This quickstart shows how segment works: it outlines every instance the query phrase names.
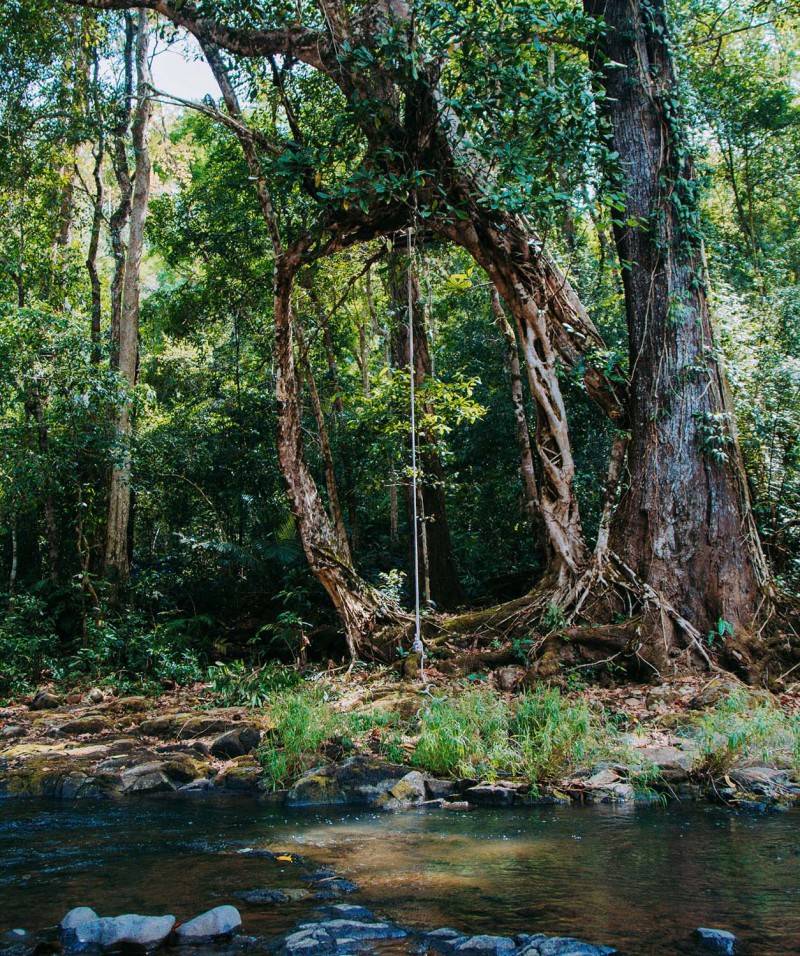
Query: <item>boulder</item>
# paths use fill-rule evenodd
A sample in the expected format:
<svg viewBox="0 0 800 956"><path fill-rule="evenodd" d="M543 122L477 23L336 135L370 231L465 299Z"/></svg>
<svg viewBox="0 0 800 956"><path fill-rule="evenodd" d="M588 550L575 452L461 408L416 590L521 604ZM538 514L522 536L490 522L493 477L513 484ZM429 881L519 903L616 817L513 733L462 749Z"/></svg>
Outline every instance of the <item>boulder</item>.
<svg viewBox="0 0 800 956"><path fill-rule="evenodd" d="M655 765L665 781L676 784L686 782L694 767L695 761L695 754L672 746L650 746L639 749L636 753L646 761Z"/></svg>
<svg viewBox="0 0 800 956"><path fill-rule="evenodd" d="M7 739L14 739L24 737L27 731L22 725L9 725L0 729L0 737Z"/></svg>
<svg viewBox="0 0 800 956"><path fill-rule="evenodd" d="M213 789L214 781L209 778L198 778L179 787L177 792L188 794L197 794L206 792Z"/></svg>
<svg viewBox="0 0 800 956"><path fill-rule="evenodd" d="M207 911L179 926L175 932L175 938L178 943L185 944L191 944L209 941L230 936L238 932L241 928L242 923L240 913L235 907L228 905L222 905Z"/></svg>
<svg viewBox="0 0 800 956"><path fill-rule="evenodd" d="M427 794L430 799L440 799L449 800L452 796L460 793L460 788L456 781L431 778L425 780Z"/></svg>
<svg viewBox="0 0 800 956"><path fill-rule="evenodd" d="M606 946L599 946L587 943L578 939L569 937L549 937L542 934L537 934L532 936L523 936L517 937L521 945L517 956L610 956L618 952L614 948Z"/></svg>
<svg viewBox="0 0 800 956"><path fill-rule="evenodd" d="M474 804L482 806L510 806L514 803L517 793L517 788L495 784L484 783L470 788L466 791L465 796L468 802Z"/></svg>
<svg viewBox="0 0 800 956"><path fill-rule="evenodd" d="M498 689L504 692L509 692L513 691L520 686L526 675L526 671L524 667L517 665L509 665L497 669L493 675L494 682Z"/></svg>
<svg viewBox="0 0 800 956"><path fill-rule="evenodd" d="M249 753L258 746L262 734L253 726L244 726L227 732L216 738L211 745L211 754L222 759L229 759L245 755Z"/></svg>
<svg viewBox="0 0 800 956"><path fill-rule="evenodd" d="M103 691L99 687L94 687L89 690L86 696L87 701L92 704L98 704L103 702L105 698Z"/></svg>
<svg viewBox="0 0 800 956"><path fill-rule="evenodd" d="M377 940L400 939L407 937L407 932L396 925L381 921L367 921L339 918L313 923L300 923L300 930L308 930L321 931L334 941L340 943L345 940Z"/></svg>
<svg viewBox="0 0 800 956"><path fill-rule="evenodd" d="M273 889L266 888L240 892L235 895L248 904L277 904L302 901L309 898L312 894L308 890L301 888L293 888Z"/></svg>
<svg viewBox="0 0 800 956"><path fill-rule="evenodd" d="M459 956L502 956L516 952L516 945L514 941L507 937L491 935L475 935L453 943L452 953L459 954Z"/></svg>
<svg viewBox="0 0 800 956"><path fill-rule="evenodd" d="M64 723L57 727L58 734L69 736L76 736L84 734L95 734L104 732L110 730L110 723L106 718L96 715L91 715L73 719Z"/></svg>
<svg viewBox="0 0 800 956"><path fill-rule="evenodd" d="M215 786L239 792L258 792L261 788L263 773L262 767L248 758L247 762L239 763L229 767L215 777L214 782Z"/></svg>
<svg viewBox="0 0 800 956"><path fill-rule="evenodd" d="M418 771L411 771L398 781L388 790L376 798L375 805L386 810L399 810L425 802L427 797L425 777Z"/></svg>
<svg viewBox="0 0 800 956"><path fill-rule="evenodd" d="M189 739L223 733L237 729L237 722L228 717L222 717L210 715L200 716L189 713L177 713L158 716L144 720L138 727L138 732L143 735L163 739Z"/></svg>
<svg viewBox="0 0 800 956"><path fill-rule="evenodd" d="M152 762L131 767L122 773L122 789L125 794L144 793L171 792L176 789L164 772L160 762Z"/></svg>
<svg viewBox="0 0 800 956"><path fill-rule="evenodd" d="M311 770L296 781L285 798L288 806L316 806L348 804L374 806L383 795L408 774L408 768L401 765L390 764L369 756L358 755L351 757L340 763Z"/></svg>
<svg viewBox="0 0 800 956"><path fill-rule="evenodd" d="M63 932L64 950L69 953L76 953L97 948L108 949L123 947L134 947L146 949L155 949L167 939L175 923L175 916L167 916L157 917L128 914L123 916L98 918L79 922L71 929Z"/></svg>
<svg viewBox="0 0 800 956"><path fill-rule="evenodd" d="M696 929L694 934L701 946L711 952L733 956L735 949L736 938L734 934L728 931L719 929L701 927Z"/></svg>
<svg viewBox="0 0 800 956"><path fill-rule="evenodd" d="M338 919L362 920L366 920L370 921L374 920L374 914L366 907L354 904L340 903L328 905L319 911L327 916Z"/></svg>
<svg viewBox="0 0 800 956"><path fill-rule="evenodd" d="M46 689L38 689L35 694L29 705L30 709L35 711L42 710L57 709L61 704L61 698L52 692Z"/></svg>
<svg viewBox="0 0 800 956"><path fill-rule="evenodd" d="M72 909L66 913L59 924L59 929L62 931L75 929L78 925L95 920L99 919L98 915L92 908L85 906L80 906Z"/></svg>

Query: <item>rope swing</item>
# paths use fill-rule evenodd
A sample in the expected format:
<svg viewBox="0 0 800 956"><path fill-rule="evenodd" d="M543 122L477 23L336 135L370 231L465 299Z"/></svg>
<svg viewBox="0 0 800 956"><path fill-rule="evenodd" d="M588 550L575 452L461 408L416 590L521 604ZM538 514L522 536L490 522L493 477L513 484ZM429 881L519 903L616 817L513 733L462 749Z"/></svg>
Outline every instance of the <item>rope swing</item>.
<svg viewBox="0 0 800 956"><path fill-rule="evenodd" d="M416 411L415 404L415 379L416 375L414 347L414 270L413 226L409 225L407 233L407 296L410 390L411 479L414 565L414 638L411 651L419 655L420 677L424 681L424 647L421 635L419 543L418 496Z"/></svg>

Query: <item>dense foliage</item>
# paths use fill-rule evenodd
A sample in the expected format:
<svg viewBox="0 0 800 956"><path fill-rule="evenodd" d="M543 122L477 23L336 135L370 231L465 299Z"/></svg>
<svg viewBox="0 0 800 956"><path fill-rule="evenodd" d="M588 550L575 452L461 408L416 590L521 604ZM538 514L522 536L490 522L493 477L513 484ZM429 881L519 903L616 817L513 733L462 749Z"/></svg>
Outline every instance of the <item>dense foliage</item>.
<svg viewBox="0 0 800 956"><path fill-rule="evenodd" d="M342 655L341 636L322 589L308 570L278 463L272 285L273 251L240 144L207 102L201 111L157 97L149 144L154 167L142 281L138 383L132 396L114 367L110 325L113 258L110 227L120 196L111 153L125 93L122 13L94 11L15 0L0 10L0 529L0 694L26 689L43 678L89 680L105 676L119 684L193 681L220 659L299 661ZM675 93L692 119L691 142L701 171L702 223L715 318L728 364L754 513L777 582L789 593L800 591L800 108L797 101L797 12L783 2L678 0L672 6L681 85ZM485 203L534 216L609 345L601 361L614 376L626 373L626 333L620 273L611 235L625 181L599 115L586 46L597 27L577 3L446 3L428 0L416 9L427 53L447 60L441 89L463 125L463 137L494 172ZM392 283L394 248L380 238L315 263L295 290L306 450L318 485L325 490L328 443L355 566L382 593L409 606L411 559L408 501L409 374L395 352L403 312ZM431 366L418 395L423 459L442 466L423 477L443 491L454 559L465 606L494 602L523 593L546 563L541 538L526 513L505 340L495 321L487 277L466 255L420 229L414 251ZM299 233L326 210L404 192L409 184L378 173L364 179L366 145L336 89L318 74L273 62L274 77L257 61L234 75L251 124L273 141L291 142L293 114L312 134L264 167L284 227ZM613 428L586 397L580 369L562 369L584 526L595 536ZM107 581L103 561L109 473L130 449L132 461L131 579L122 595ZM426 755L443 720L492 726L491 702L474 698L468 720L435 702L424 717L419 759L436 769L466 771L458 754ZM498 718L527 763L552 701L537 698ZM102 337L91 338L91 270L86 267L94 211L98 209ZM244 5L239 18L290 22L289 4ZM131 401L134 424L129 450L113 426L116 408ZM383 54L400 71L410 68L397 37L388 36ZM302 716L295 701L281 718L288 739ZM585 714L569 714L575 737L586 737ZM177 32L161 23L159 43L174 42ZM526 396L529 429L536 434L536 410ZM227 665L218 665L211 678L224 688ZM296 767L269 768L276 781ZM560 751L537 761L566 760ZM549 769L530 766L534 780Z"/></svg>

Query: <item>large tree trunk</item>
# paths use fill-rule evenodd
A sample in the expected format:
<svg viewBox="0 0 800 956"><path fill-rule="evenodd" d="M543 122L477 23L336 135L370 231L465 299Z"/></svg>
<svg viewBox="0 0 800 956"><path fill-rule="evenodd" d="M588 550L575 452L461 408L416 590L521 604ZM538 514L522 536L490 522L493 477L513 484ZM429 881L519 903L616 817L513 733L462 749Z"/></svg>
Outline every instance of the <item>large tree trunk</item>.
<svg viewBox="0 0 800 956"><path fill-rule="evenodd" d="M418 556L419 566L425 585L422 592L440 608L452 608L463 602L464 596L458 578L447 517L445 491L445 475L434 436L420 431L420 439L418 478ZM394 368L409 370L410 354L408 310L409 304L409 278L411 283L411 296L414 327L414 371L416 388L421 388L432 373L432 360L417 276L406 252L394 251L388 258L389 302L391 314L391 348ZM408 481L406 490L409 524L413 527L414 504L412 486ZM410 545L413 566L413 535ZM432 410L427 406L424 411L428 413Z"/></svg>
<svg viewBox="0 0 800 956"><path fill-rule="evenodd" d="M693 169L675 105L676 79L670 53L664 0L584 0L587 13L605 19L607 28L592 54L605 93L601 106L611 125L613 146L620 158L625 205L614 231L623 274L632 378L629 408L631 432L628 485L611 529L611 547L640 577L703 633L725 620L744 636L752 629L768 585L766 568L752 517L722 365L709 316L702 261ZM668 650L676 635L658 629L653 637Z"/></svg>
<svg viewBox="0 0 800 956"><path fill-rule="evenodd" d="M149 44L148 13L142 9L139 13L136 44L137 100L132 129L132 142L135 158L129 230L122 291L116 352L119 372L129 392L120 405L116 425L121 457L112 470L106 538L105 571L116 587L125 586L130 572L129 543L129 525L131 513L131 483L132 465L129 445L132 433L131 394L137 380L139 351L139 324L140 270L144 244L144 230L149 200L151 169L147 140L151 108L148 51Z"/></svg>

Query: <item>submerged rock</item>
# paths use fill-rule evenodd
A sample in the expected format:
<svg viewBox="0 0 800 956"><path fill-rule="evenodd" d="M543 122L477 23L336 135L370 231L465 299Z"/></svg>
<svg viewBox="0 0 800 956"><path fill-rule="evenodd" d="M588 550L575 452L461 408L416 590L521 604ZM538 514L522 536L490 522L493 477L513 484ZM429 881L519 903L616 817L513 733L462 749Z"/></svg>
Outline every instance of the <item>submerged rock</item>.
<svg viewBox="0 0 800 956"><path fill-rule="evenodd" d="M728 931L719 929L701 927L696 929L694 934L696 938L704 948L711 952L733 956L735 949L736 938L734 934Z"/></svg>
<svg viewBox="0 0 800 956"><path fill-rule="evenodd" d="M175 938L178 943L198 943L226 937L238 932L241 928L242 923L239 911L231 905L223 905L214 908L180 925L175 932Z"/></svg>
<svg viewBox="0 0 800 956"><path fill-rule="evenodd" d="M250 904L278 904L302 901L311 897L311 892L302 888L266 888L239 892L236 897Z"/></svg>

